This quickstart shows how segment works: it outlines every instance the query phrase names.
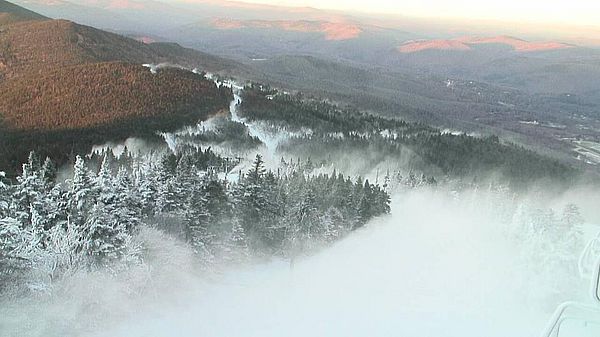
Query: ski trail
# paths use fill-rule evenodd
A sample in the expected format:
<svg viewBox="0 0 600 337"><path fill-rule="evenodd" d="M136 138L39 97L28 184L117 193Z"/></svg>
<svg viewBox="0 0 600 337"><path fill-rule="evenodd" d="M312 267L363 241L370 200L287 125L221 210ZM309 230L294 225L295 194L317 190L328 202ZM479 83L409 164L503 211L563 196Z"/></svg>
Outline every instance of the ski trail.
<svg viewBox="0 0 600 337"><path fill-rule="evenodd" d="M245 125L250 135L260 140L264 145L267 151L268 159L272 159L276 158L277 147L286 137L281 132L273 133L268 132L257 123L251 122L239 115L239 109L243 100L242 95L243 91L243 87L234 82L227 81L222 84L232 89L234 97L230 105L230 112L231 120Z"/></svg>
<svg viewBox="0 0 600 337"><path fill-rule="evenodd" d="M232 89L233 97L229 104L229 113L231 121L243 124L248 131L249 135L259 140L264 145L264 151L262 151L266 160L277 161L277 147L284 141L290 137L289 133L281 131L272 131L265 125L259 122L252 122L240 115L240 107L242 103L244 86L232 80L221 80L211 73L207 73L203 76L208 80L212 81L218 86L223 86ZM212 117L205 121L200 121L196 124L185 126L176 131L160 133L166 146L170 152L176 153L182 144L186 142L186 138L196 136L214 128L214 118ZM115 143L111 142L95 145L92 150L88 155L103 153L103 151L111 150L116 155L120 155L126 147L130 150L134 148L143 147L139 144L144 140L131 138L124 142L119 142ZM143 66L148 67L154 74L161 65L147 64ZM193 69L194 74L200 74L200 71Z"/></svg>

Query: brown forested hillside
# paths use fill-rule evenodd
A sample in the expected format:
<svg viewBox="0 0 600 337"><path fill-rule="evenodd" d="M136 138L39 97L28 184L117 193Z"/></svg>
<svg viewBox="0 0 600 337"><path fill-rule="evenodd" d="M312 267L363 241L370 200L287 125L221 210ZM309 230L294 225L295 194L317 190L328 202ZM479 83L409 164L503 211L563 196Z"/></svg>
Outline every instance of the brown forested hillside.
<svg viewBox="0 0 600 337"><path fill-rule="evenodd" d="M40 20L19 22L8 25L0 25L0 65L0 76L8 79L26 74L40 74L51 68L87 63L114 61L121 61L135 63L158 63L163 62L177 64L188 67L199 67L214 71L238 67L234 62L182 47L172 43L157 43L147 44L122 36L64 20Z"/></svg>
<svg viewBox="0 0 600 337"><path fill-rule="evenodd" d="M148 51L148 47L139 42L117 35L104 32L63 20L45 20L20 22L4 26L0 36L0 60L5 66L0 73L7 79L30 74L41 74L53 68L88 63L117 60L137 63L146 60L152 61Z"/></svg>
<svg viewBox="0 0 600 337"><path fill-rule="evenodd" d="M218 89L213 83L191 72L174 68L163 68L155 75L140 64L165 62L214 71L236 65L229 61L183 48L175 44L147 44L122 36L64 20L51 20L5 1L0 0L0 170L13 170L32 148L60 159L67 157L65 151L84 151L97 142L125 138L134 134L153 134L159 130L170 130L206 117L227 107L230 92Z"/></svg>
<svg viewBox="0 0 600 337"><path fill-rule="evenodd" d="M218 111L228 103L228 92L216 88L214 84L193 73L173 68L161 69L157 74L153 74L144 66L117 62L78 65L54 69L39 75L28 75L11 81L11 85L0 92L0 110L4 118L4 126L13 130L64 130L95 127L109 123L151 117L167 117L192 123L205 116L207 110Z"/></svg>

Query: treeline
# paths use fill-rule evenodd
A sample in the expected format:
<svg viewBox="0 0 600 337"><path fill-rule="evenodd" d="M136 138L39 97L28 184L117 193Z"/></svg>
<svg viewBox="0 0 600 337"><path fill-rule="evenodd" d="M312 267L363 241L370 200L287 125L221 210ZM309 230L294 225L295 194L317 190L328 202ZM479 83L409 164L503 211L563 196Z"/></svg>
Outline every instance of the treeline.
<svg viewBox="0 0 600 337"><path fill-rule="evenodd" d="M245 118L254 121L263 121L276 128L293 132L289 140L280 145L281 150L310 155L319 160L334 157L341 154L362 152L374 165L390 158L402 159L410 169L440 176L459 177L482 177L492 174L498 174L516 185L540 179L552 179L562 182L568 181L576 175L576 171L571 167L551 158L543 156L519 146L501 142L496 136L476 137L443 133L438 130L419 124L407 123L399 120L370 115L351 109L342 109L328 102L305 99L300 95L290 95L256 85L246 88L243 102L241 107Z"/></svg>
<svg viewBox="0 0 600 337"><path fill-rule="evenodd" d="M574 168L557 160L542 155L517 145L501 143L497 136L491 136L479 138L463 135L458 135L435 133L401 140L405 144L427 162L433 164L447 174L461 176L484 176L491 173L499 173L504 177L517 184L544 179L551 179L558 183L571 181L576 175Z"/></svg>
<svg viewBox="0 0 600 337"><path fill-rule="evenodd" d="M305 99L301 93L295 95L285 94L265 86L257 84L252 84L244 89L241 107L245 117L251 121L262 120L278 123L294 131L304 128L309 128L315 132L327 133L340 132L348 133L353 132L371 132L377 130L391 129L396 130L407 130L411 132L426 131L432 131L432 129L422 124L410 124L397 119L384 118L361 112L353 108L342 109L326 101L312 100Z"/></svg>
<svg viewBox="0 0 600 337"><path fill-rule="evenodd" d="M58 181L56 168L49 159L42 163L32 154L14 183L2 178L0 184L0 283L5 287L26 283L23 278L46 284L66 273L78 270L102 267L117 268L140 262L144 248L134 239L142 226L151 226L180 237L190 244L204 265L222 262L241 262L253 256L281 256L292 258L340 238L375 217L389 212L389 196L382 188L360 178L353 180L340 174L311 175L300 166L287 166L274 172L266 169L259 154L250 168L233 179L222 174L217 168L230 161L207 150L190 151L176 155L149 155L145 158L131 157L126 153L118 159L109 154L87 160L77 157L71 177L63 182Z"/></svg>
<svg viewBox="0 0 600 337"><path fill-rule="evenodd" d="M183 128L175 135L180 142L185 144L206 145L215 145L234 153L241 153L255 149L263 143L259 139L249 134L248 130L244 124L230 120L227 116L218 116L210 119L210 123L202 123L200 128L195 125L191 127Z"/></svg>

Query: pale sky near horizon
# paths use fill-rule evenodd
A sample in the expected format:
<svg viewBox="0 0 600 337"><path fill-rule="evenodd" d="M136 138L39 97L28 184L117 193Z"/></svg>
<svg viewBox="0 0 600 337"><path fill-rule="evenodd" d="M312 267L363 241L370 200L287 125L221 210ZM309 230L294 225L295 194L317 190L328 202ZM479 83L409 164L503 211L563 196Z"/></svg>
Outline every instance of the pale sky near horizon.
<svg viewBox="0 0 600 337"><path fill-rule="evenodd" d="M363 12L399 14L411 16L494 20L576 25L588 25L600 27L600 0L455 0L320 0L239 0L244 2L291 6L307 6L317 8L359 11Z"/></svg>

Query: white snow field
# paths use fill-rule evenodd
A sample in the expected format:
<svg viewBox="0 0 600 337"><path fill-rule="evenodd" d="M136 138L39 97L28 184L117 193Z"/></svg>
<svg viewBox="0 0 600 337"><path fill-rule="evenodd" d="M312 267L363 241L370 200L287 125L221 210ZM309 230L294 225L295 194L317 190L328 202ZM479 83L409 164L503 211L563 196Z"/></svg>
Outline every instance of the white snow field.
<svg viewBox="0 0 600 337"><path fill-rule="evenodd" d="M167 304L138 309L128 318L92 336L131 337L186 336L241 336L256 337L285 336L401 336L428 337L527 337L539 335L560 299L543 285L549 280L539 279L520 262L520 252L505 237L503 227L487 213L475 211L463 202L450 200L427 193L417 193L393 203L393 217L379 219L335 246L316 255L306 257L295 263L292 270L288 261L278 261L230 272ZM577 298L579 289L572 289L572 298ZM558 272L555 277L565 277Z"/></svg>
<svg viewBox="0 0 600 337"><path fill-rule="evenodd" d="M423 189L394 196L392 204L392 215L377 219L340 242L313 255L300 257L290 268L290 261L277 259L219 272L207 272L198 268L188 246L152 229L142 230L141 237L147 251L144 265L122 273L84 272L64 278L45 294L0 303L0 336L55 337L222 337L320 336L369 337L399 336L420 337L523 337L540 336L557 306L565 300L586 301L588 282L561 269L546 269L546 264L531 259L530 253L511 237L508 226L498 216L502 201L482 193L455 197L451 193L433 192Z"/></svg>

